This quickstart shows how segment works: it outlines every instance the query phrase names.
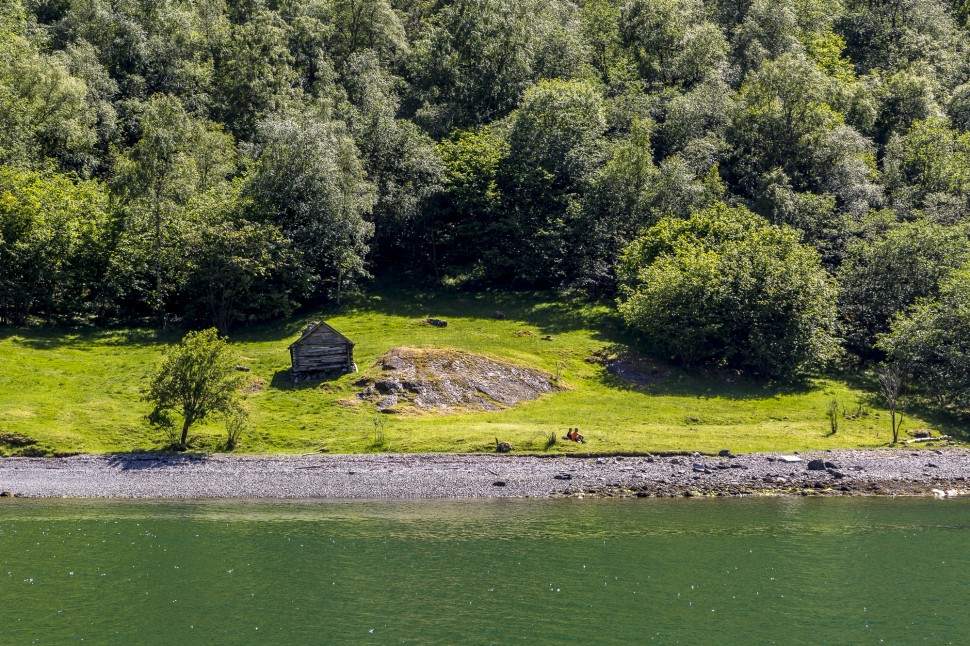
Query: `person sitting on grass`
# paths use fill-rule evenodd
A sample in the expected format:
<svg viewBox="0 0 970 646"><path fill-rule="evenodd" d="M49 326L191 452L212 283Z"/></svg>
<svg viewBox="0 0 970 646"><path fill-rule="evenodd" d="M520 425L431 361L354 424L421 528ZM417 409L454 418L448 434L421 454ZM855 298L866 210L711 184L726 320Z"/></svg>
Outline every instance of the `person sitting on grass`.
<svg viewBox="0 0 970 646"><path fill-rule="evenodd" d="M565 439L585 444L586 442L584 436L580 434L578 428L570 428L567 433L563 439Z"/></svg>

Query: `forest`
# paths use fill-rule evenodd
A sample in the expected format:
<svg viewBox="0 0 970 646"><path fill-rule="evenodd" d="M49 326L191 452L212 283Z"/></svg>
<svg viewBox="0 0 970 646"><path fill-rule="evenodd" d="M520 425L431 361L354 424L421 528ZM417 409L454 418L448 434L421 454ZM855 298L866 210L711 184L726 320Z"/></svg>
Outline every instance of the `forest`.
<svg viewBox="0 0 970 646"><path fill-rule="evenodd" d="M81 0L4 0L0 12L0 325L132 325L217 327L222 334L314 304L333 303L383 280L467 289L558 290L612 305L646 350L686 365L723 367L770 378L786 378L827 365L883 365L884 381L906 374L944 404L970 406L970 3L959 0Z"/></svg>

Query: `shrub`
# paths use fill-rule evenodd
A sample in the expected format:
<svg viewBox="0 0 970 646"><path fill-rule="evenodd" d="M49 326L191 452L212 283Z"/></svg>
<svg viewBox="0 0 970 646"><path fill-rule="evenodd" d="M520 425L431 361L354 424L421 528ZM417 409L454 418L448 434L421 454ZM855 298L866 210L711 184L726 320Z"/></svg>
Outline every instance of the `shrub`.
<svg viewBox="0 0 970 646"><path fill-rule="evenodd" d="M836 289L823 270L817 252L800 243L799 234L790 228L775 226L744 208L716 204L685 219L664 218L625 250L617 270L621 283L620 312L629 326L638 331L653 349L683 363L731 367L770 377L784 377L826 362L838 351L835 335Z"/></svg>

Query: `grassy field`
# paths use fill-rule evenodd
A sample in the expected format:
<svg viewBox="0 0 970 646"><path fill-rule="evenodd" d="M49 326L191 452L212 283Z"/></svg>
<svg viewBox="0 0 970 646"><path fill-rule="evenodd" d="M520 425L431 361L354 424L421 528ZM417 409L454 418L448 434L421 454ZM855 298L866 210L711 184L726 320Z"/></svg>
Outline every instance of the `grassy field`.
<svg viewBox="0 0 970 646"><path fill-rule="evenodd" d="M624 352L629 341L608 307L550 301L548 296L406 292L371 295L338 310L308 313L284 323L238 331L230 339L255 385L247 396L254 423L237 449L238 453L493 451L497 440L511 442L517 452L606 453L694 450L713 453L725 447L737 452L886 446L891 438L888 417L872 390L837 378L819 378L794 386L764 385L729 375L700 375L672 369L664 380L646 387L633 387L586 360L595 354ZM32 437L43 451L109 452L160 448L165 439L144 421L149 406L140 399L140 392L168 344L178 341L183 331L0 329L0 432ZM325 319L356 342L355 360L365 374L389 348L401 345L460 349L558 374L567 389L502 411L389 415L376 413L372 405L353 405L360 373L315 383L294 385L289 376L289 346L309 318ZM924 413L908 415L902 429L930 428L966 439L958 420ZM223 441L222 423L211 422L194 429L196 449L217 450ZM569 427L579 427L589 442L585 446L563 441L545 449L550 433L560 438ZM831 434L827 411L833 399L841 405L838 433ZM437 328L423 323L428 315L449 319L448 328ZM494 319L496 309L505 313L505 320Z"/></svg>

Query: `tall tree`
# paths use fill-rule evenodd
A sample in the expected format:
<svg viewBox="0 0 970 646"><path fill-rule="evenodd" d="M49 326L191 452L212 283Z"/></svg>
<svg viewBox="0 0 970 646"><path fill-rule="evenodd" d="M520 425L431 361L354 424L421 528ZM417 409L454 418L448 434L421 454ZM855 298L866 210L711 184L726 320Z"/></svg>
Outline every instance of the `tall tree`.
<svg viewBox="0 0 970 646"><path fill-rule="evenodd" d="M860 216L880 200L880 191L873 181L875 163L870 144L856 131L844 123L844 118L830 105L834 95L833 82L812 63L802 58L787 54L776 60L767 62L756 72L749 75L742 86L726 138L732 149L726 165L731 179L742 195L756 198L767 174L780 167L795 190L835 195L840 209Z"/></svg>
<svg viewBox="0 0 970 646"><path fill-rule="evenodd" d="M965 226L949 227L923 220L896 225L877 238L860 240L851 246L838 275L842 289L839 302L845 337L849 348L864 358L873 358L877 337L887 331L892 317L912 305L917 299L937 295L939 283L953 270L970 260L970 236Z"/></svg>
<svg viewBox="0 0 970 646"><path fill-rule="evenodd" d="M936 118L917 122L906 132L894 134L887 147L883 165L883 173L893 208L903 217L913 210L933 210L934 205L941 202L940 198L947 196L954 198L950 216L944 214L942 219L952 221L962 220L970 210L970 133L955 131L945 119Z"/></svg>
<svg viewBox="0 0 970 646"><path fill-rule="evenodd" d="M894 365L899 367L912 383L925 392L936 397L940 403L956 405L963 410L970 406L970 313L970 267L964 265L941 282L938 296L921 299L892 321L890 331L881 338L879 344Z"/></svg>
<svg viewBox="0 0 970 646"><path fill-rule="evenodd" d="M502 196L498 184L498 169L508 151L508 143L502 135L487 127L472 131L458 131L436 147L443 164L443 191L435 210L435 217L431 224L432 262L436 274L440 279L442 269L458 273L482 273L483 264L490 265L502 249L491 245L498 235L502 214Z"/></svg>
<svg viewBox="0 0 970 646"><path fill-rule="evenodd" d="M369 50L352 56L343 69L348 101L340 110L357 145L369 179L376 187L376 199L372 219L375 226L375 250L382 261L424 259L428 232L424 215L429 207L429 200L438 193L441 182L441 165L432 139L410 120L396 118L400 102L397 91L403 81L382 69L377 55Z"/></svg>
<svg viewBox="0 0 970 646"><path fill-rule="evenodd" d="M582 35L590 53L589 58L603 83L607 86L621 83L632 78L635 73L620 40L620 23L622 3L617 0L588 0L581 4L581 13Z"/></svg>
<svg viewBox="0 0 970 646"><path fill-rule="evenodd" d="M619 25L622 42L638 66L640 76L653 88L685 86L689 87L718 72L725 59L727 43L721 30L706 18L703 4L698 0L633 0L624 6Z"/></svg>
<svg viewBox="0 0 970 646"><path fill-rule="evenodd" d="M467 129L504 117L514 109L528 88L542 78L570 79L587 75L586 52L575 5L565 0L456 0L443 6L416 39L409 61L412 96L407 109L416 112L415 121L426 126L433 136L444 136L455 128Z"/></svg>
<svg viewBox="0 0 970 646"><path fill-rule="evenodd" d="M366 178L365 170L353 141L342 123L321 121L310 115L298 119L276 118L261 123L256 144L256 168L248 192L256 219L275 224L289 237L315 276L317 294L337 298L348 288L353 288L358 280L368 276L365 260L374 226L366 220L375 203L374 187Z"/></svg>
<svg viewBox="0 0 970 646"><path fill-rule="evenodd" d="M85 170L89 156L97 139L95 129L96 115L86 101L87 88L83 80L72 75L63 56L44 54L29 32L27 14L18 0L0 6L0 124L0 162L39 167L51 159L72 170Z"/></svg>
<svg viewBox="0 0 970 646"><path fill-rule="evenodd" d="M836 28L844 35L849 56L860 73L867 73L872 70L883 70L893 73L906 68L917 62L926 62L943 76L950 76L962 66L960 52L963 38L944 0L845 0L845 11Z"/></svg>
<svg viewBox="0 0 970 646"><path fill-rule="evenodd" d="M330 46L336 66L341 67L354 55L365 50L375 52L383 61L393 60L407 51L408 43L400 17L388 0L333 0L330 8L333 30L330 40Z"/></svg>
<svg viewBox="0 0 970 646"><path fill-rule="evenodd" d="M116 272L128 276L126 282L149 304L159 326L165 326L168 299L177 289L185 270L181 246L189 227L188 204L193 197L221 182L234 170L234 150L232 138L222 132L217 125L192 118L176 98L166 95L155 95L146 105L140 120L141 135L137 142L117 158L115 186L122 199L124 218L120 246L126 252L117 255Z"/></svg>
<svg viewBox="0 0 970 646"><path fill-rule="evenodd" d="M582 198L604 157L604 134L607 126L603 98L592 84L575 81L543 81L527 92L522 104L510 118L508 137L509 152L499 169L498 182L507 211L496 239L486 244L498 245L504 255L493 267L497 277L503 275L533 284L556 283L566 278L569 233L581 211Z"/></svg>
<svg viewBox="0 0 970 646"><path fill-rule="evenodd" d="M191 207L199 211L184 243L183 251L186 257L186 276L177 297L184 308L187 322L215 327L225 335L237 325L288 316L309 290L309 277L300 257L286 238L274 224L248 221L242 217L245 209L239 194L243 182L237 182L220 190L209 191L195 200Z"/></svg>
<svg viewBox="0 0 970 646"><path fill-rule="evenodd" d="M225 124L237 138L244 140L252 138L260 121L283 109L296 99L294 94L296 79L292 66L293 60L286 24L276 12L258 8L246 21L232 24L230 37L223 43L216 56L213 81L214 85L212 113L215 119Z"/></svg>

